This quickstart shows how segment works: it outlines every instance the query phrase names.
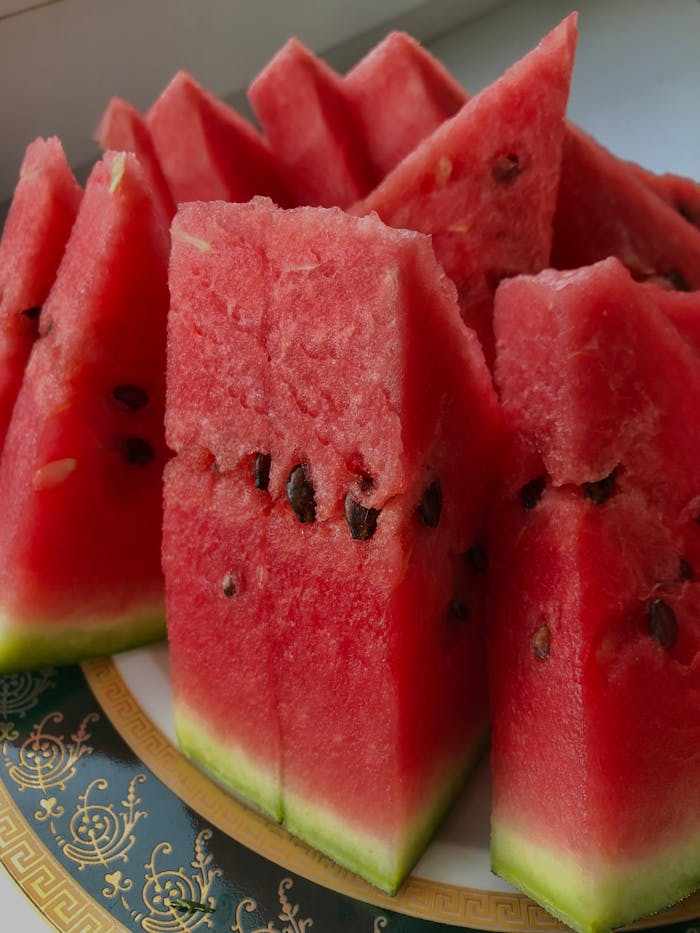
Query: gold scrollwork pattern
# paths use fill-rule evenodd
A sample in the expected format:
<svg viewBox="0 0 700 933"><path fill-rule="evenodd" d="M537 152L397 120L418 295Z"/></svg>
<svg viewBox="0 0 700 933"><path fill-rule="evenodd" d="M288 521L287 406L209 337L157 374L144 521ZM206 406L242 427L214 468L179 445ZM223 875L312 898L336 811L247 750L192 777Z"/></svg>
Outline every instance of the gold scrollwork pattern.
<svg viewBox="0 0 700 933"><path fill-rule="evenodd" d="M373 928L373 933L380 933L380 930L386 929L388 926L388 919L382 915L375 918Z"/></svg>
<svg viewBox="0 0 700 933"><path fill-rule="evenodd" d="M147 815L146 811L137 809L142 800L136 794L136 785L145 782L145 774L137 774L130 782L126 799L121 801L122 810L117 813L113 803L93 803L91 796L94 790L106 791L109 783L103 778L94 779L78 799L78 806L69 823L70 840L65 840L57 835L57 841L65 856L75 862L81 872L87 865L101 865L108 868L114 860L128 862L128 853L136 841L133 829L141 818Z"/></svg>
<svg viewBox="0 0 700 933"><path fill-rule="evenodd" d="M90 737L87 728L90 723L98 721L99 717L96 713L91 713L84 718L78 730L70 736L68 744L62 735L55 735L47 729L48 723L60 724L63 720L63 715L58 712L53 712L44 717L39 723L34 725L32 732L19 748L17 762L13 763L9 758L5 749L5 761L9 776L17 784L20 791L27 789L40 790L48 799L48 791L54 787L64 791L67 783L76 775L78 761L85 755L92 753L92 748L86 744Z"/></svg>
<svg viewBox="0 0 700 933"><path fill-rule="evenodd" d="M271 920L265 927L257 927L253 929L245 923L245 914L251 914L257 910L257 902L251 898L244 898L237 906L234 923L230 928L230 933L303 933L313 925L313 920L299 918L299 904L292 905L286 893L293 887L293 881L289 878L285 878L279 883L278 894L281 909L279 915L279 920L286 924L280 931Z"/></svg>
<svg viewBox="0 0 700 933"><path fill-rule="evenodd" d="M16 726L16 720L25 718L28 712L38 705L41 694L55 684L51 678L57 673L54 669L48 669L36 672L26 672L0 676L0 740L5 753L7 741L14 741L20 736Z"/></svg>
<svg viewBox="0 0 700 933"><path fill-rule="evenodd" d="M194 857L190 863L191 872L181 866L177 868L160 868L156 866L161 856L171 855L174 847L168 842L160 842L153 848L151 857L146 866L145 882L142 894L143 902L148 911L148 915L139 915L135 917L147 933L176 933L194 930L203 925L212 926L211 915L217 903L211 893L214 879L222 874L220 870L212 868L213 856L207 852L205 844L212 834L210 830L203 830L196 836ZM179 904L201 905L201 909L182 909Z"/></svg>

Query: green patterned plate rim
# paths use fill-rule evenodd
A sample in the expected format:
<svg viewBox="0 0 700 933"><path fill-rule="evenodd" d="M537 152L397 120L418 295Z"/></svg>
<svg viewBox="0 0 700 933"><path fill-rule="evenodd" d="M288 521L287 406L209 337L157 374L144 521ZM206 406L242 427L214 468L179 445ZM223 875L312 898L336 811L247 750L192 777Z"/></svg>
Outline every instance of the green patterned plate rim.
<svg viewBox="0 0 700 933"><path fill-rule="evenodd" d="M457 928L518 933L566 929L523 895L453 886L411 876L396 898L390 898L339 867L227 793L194 766L164 736L134 698L111 659L102 659L82 665L0 677L0 753L4 762L0 787L0 862L51 927L66 933L123 933L130 930L151 933L309 933L313 930L328 933L437 933ZM700 933L693 920L700 915L700 894L634 927L673 933Z"/></svg>

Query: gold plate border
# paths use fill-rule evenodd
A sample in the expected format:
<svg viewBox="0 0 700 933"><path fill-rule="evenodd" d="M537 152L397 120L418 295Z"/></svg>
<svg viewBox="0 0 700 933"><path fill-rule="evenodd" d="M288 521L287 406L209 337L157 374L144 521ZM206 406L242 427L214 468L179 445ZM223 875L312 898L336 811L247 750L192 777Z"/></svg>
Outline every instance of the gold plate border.
<svg viewBox="0 0 700 933"><path fill-rule="evenodd" d="M509 933L562 933L570 930L523 894L461 887L410 876L396 896L389 897L291 835L283 828L250 808L222 788L189 761L155 725L128 688L113 660L106 658L83 663L82 669L90 688L116 730L156 777L197 813L240 843L269 860L311 881L342 894L388 910L423 919L460 927ZM694 920L700 915L700 891L662 913L623 929L643 930L661 925Z"/></svg>
<svg viewBox="0 0 700 933"><path fill-rule="evenodd" d="M40 916L60 933L128 933L127 929L100 906L62 866L34 832L12 799L4 783L0 780L0 862Z"/></svg>

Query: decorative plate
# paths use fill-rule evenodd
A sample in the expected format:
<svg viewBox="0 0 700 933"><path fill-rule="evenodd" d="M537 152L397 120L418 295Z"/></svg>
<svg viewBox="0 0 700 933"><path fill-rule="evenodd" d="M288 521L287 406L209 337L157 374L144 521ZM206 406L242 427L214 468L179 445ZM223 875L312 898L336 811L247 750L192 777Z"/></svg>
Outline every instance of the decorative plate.
<svg viewBox="0 0 700 933"><path fill-rule="evenodd" d="M227 793L185 759L174 743L170 722L167 653L164 645L82 665L0 677L0 753L4 762L0 784L0 860L51 926L66 933L182 932L199 930L214 933L358 933L436 933L457 928L504 931L557 931L566 929L533 902L509 888L488 872L488 773L485 767L463 795L411 878L393 899L342 869ZM700 915L700 894L637 927L691 933L687 922Z"/></svg>

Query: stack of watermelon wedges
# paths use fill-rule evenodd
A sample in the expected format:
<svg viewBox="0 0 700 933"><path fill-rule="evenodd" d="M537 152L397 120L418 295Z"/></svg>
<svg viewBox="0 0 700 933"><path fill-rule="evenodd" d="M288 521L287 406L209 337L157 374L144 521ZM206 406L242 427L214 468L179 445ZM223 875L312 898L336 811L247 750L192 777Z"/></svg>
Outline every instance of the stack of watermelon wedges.
<svg viewBox="0 0 700 933"><path fill-rule="evenodd" d="M391 894L401 886L491 735L493 868L578 931L605 931L672 904L700 886L700 219L700 185L622 162L565 118L577 33L572 14L490 87L471 97L413 38L394 32L343 76L292 38L254 80L248 91L260 129L180 71L145 115L119 97L109 102L96 134L105 152L81 191L55 138L29 145L0 246L0 489L6 503L0 538L0 671L75 661L169 636L175 723L183 750L230 789L324 853Z"/></svg>

